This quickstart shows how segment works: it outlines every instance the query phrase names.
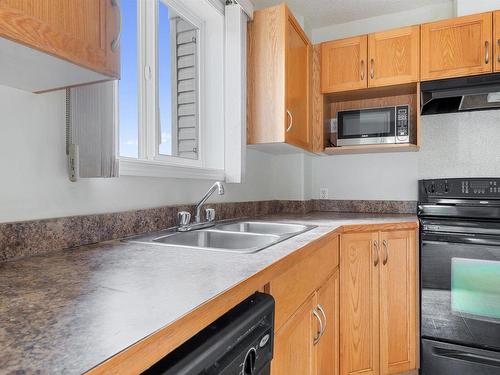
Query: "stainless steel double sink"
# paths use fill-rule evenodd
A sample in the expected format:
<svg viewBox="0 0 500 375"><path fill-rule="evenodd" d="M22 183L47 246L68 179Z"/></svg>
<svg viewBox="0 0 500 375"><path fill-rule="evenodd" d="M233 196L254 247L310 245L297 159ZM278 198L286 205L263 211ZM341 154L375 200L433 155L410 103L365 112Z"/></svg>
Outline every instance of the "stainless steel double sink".
<svg viewBox="0 0 500 375"><path fill-rule="evenodd" d="M275 244L315 228L315 226L296 224L241 220L242 221L222 222L208 229L195 230L187 232L179 232L173 229L137 236L126 239L129 242L152 244L161 245L169 247L182 247L186 248L239 253L255 253Z"/></svg>

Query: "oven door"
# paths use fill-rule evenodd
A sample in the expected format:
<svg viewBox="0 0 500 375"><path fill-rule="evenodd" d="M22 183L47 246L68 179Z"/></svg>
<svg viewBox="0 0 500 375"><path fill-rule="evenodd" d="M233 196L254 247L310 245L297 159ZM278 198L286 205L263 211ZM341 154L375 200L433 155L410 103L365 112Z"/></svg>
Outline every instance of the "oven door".
<svg viewBox="0 0 500 375"><path fill-rule="evenodd" d="M421 220L421 247L421 334L423 338L500 351L500 223L490 222L476 222L441 220Z"/></svg>
<svg viewBox="0 0 500 375"><path fill-rule="evenodd" d="M337 115L338 124L337 135L337 145L341 146L369 144L396 143L395 132L395 107L385 107L383 108L365 109L357 110L339 111Z"/></svg>

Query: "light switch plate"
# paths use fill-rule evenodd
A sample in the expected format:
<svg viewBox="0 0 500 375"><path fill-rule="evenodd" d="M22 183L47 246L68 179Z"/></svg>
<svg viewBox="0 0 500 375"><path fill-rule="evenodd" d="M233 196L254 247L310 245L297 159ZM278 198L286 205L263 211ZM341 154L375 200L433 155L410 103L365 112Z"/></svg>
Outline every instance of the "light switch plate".
<svg viewBox="0 0 500 375"><path fill-rule="evenodd" d="M323 200L324 200L328 199L328 188L320 188L320 199Z"/></svg>

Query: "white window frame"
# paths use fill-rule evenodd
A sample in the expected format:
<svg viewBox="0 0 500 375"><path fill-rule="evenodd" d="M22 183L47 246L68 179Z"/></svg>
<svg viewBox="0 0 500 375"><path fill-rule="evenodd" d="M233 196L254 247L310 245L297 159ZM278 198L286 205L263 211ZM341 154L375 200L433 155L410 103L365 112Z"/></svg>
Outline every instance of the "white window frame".
<svg viewBox="0 0 500 375"><path fill-rule="evenodd" d="M212 168L207 165L207 148L205 143L207 137L206 108L205 96L206 92L205 61L206 63L205 21L191 11L178 0L138 0L138 95L139 99L138 108L139 115L138 134L138 158L120 157L120 175L163 177L214 179L225 179L225 173L223 167L223 161L219 168ZM161 138L161 130L159 122L159 88L157 72L158 56L158 40L156 27L158 23L158 12L160 1L198 28L197 46L197 101L198 159L191 159L159 154L159 149ZM220 134L223 146L224 134Z"/></svg>

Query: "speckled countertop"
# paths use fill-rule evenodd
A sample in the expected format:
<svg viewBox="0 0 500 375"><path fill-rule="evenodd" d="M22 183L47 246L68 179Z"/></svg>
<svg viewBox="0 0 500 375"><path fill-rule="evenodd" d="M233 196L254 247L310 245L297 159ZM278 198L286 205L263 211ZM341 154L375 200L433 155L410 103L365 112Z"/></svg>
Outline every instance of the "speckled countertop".
<svg viewBox="0 0 500 375"><path fill-rule="evenodd" d="M417 217L406 215L383 215L312 213L311 214L270 216L262 219L317 225L317 228L254 254L236 254L166 247L114 241L0 264L0 374L38 373L43 374L78 374L88 370L140 340L173 322L202 304L312 241L343 225L415 221Z"/></svg>

